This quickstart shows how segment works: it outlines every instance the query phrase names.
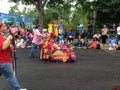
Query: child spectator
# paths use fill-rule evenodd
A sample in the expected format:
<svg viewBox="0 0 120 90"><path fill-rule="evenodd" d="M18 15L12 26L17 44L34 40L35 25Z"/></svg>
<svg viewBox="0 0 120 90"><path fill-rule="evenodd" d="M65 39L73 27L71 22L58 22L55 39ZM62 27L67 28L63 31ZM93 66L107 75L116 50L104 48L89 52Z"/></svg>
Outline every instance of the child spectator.
<svg viewBox="0 0 120 90"><path fill-rule="evenodd" d="M110 39L109 40L109 50L116 50L117 42L116 38L112 35Z"/></svg>
<svg viewBox="0 0 120 90"><path fill-rule="evenodd" d="M99 49L100 49L100 46L98 42L97 38L93 38L93 42L90 43L88 47L88 48Z"/></svg>
<svg viewBox="0 0 120 90"><path fill-rule="evenodd" d="M70 45L72 44L75 37L75 33L73 32L72 31L69 27L69 31L67 33L67 44Z"/></svg>
<svg viewBox="0 0 120 90"><path fill-rule="evenodd" d="M30 30L26 30L25 37L24 39L26 44L25 47L27 47L31 46L32 41L33 37L33 35L28 31Z"/></svg>
<svg viewBox="0 0 120 90"><path fill-rule="evenodd" d="M21 38L21 37L20 35L16 41L16 48L21 48L23 45L24 41L25 40Z"/></svg>
<svg viewBox="0 0 120 90"><path fill-rule="evenodd" d="M59 33L59 45L63 45L64 43L64 35L61 30Z"/></svg>
<svg viewBox="0 0 120 90"><path fill-rule="evenodd" d="M93 38L97 38L98 40L99 41L100 41L101 35L98 31L93 35Z"/></svg>

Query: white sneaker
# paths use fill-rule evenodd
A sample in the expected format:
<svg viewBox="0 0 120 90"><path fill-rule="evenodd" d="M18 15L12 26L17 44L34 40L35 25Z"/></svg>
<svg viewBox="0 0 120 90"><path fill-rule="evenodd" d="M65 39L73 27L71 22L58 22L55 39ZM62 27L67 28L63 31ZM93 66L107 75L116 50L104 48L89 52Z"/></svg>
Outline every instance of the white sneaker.
<svg viewBox="0 0 120 90"><path fill-rule="evenodd" d="M22 90L28 90L26 89L19 89Z"/></svg>

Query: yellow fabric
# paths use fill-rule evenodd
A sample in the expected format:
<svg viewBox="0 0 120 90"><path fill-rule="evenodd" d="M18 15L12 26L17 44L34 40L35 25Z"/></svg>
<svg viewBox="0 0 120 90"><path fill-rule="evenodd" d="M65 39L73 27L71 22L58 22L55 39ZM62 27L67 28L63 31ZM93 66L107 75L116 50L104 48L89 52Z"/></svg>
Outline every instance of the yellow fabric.
<svg viewBox="0 0 120 90"><path fill-rule="evenodd" d="M48 24L48 33L52 33L53 28L53 24Z"/></svg>
<svg viewBox="0 0 120 90"><path fill-rule="evenodd" d="M54 28L55 36L58 37L58 24L54 24Z"/></svg>

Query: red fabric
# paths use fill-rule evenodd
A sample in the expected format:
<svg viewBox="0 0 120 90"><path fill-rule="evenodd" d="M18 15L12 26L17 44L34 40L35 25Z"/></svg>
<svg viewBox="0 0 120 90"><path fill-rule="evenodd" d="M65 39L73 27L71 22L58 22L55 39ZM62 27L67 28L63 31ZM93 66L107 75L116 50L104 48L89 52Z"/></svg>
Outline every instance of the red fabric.
<svg viewBox="0 0 120 90"><path fill-rule="evenodd" d="M7 50L2 50L3 44L3 43L5 40L0 34L0 63L10 63L11 61L11 55L10 57L11 52L10 48L6 49Z"/></svg>
<svg viewBox="0 0 120 90"><path fill-rule="evenodd" d="M92 44L92 47L96 49L98 44L97 40L96 42L95 40Z"/></svg>

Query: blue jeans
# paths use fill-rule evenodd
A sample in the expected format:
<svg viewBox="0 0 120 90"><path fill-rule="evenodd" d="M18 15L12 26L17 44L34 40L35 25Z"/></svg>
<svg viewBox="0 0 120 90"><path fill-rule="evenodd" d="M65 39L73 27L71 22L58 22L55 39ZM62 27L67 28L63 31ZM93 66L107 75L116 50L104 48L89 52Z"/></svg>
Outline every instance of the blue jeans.
<svg viewBox="0 0 120 90"><path fill-rule="evenodd" d="M30 39L26 39L25 43L26 41L26 46L29 46L31 44L31 40Z"/></svg>
<svg viewBox="0 0 120 90"><path fill-rule="evenodd" d="M90 28L88 30L88 38L91 39L93 38L93 30L94 29Z"/></svg>
<svg viewBox="0 0 120 90"><path fill-rule="evenodd" d="M34 55L37 49L38 45L33 43L32 46L31 51L30 49L29 57L34 57Z"/></svg>
<svg viewBox="0 0 120 90"><path fill-rule="evenodd" d="M82 27L80 27L79 30L79 35L81 36L84 32L84 28Z"/></svg>
<svg viewBox="0 0 120 90"><path fill-rule="evenodd" d="M0 73L5 76L6 79L10 84L12 86L14 90L20 90L21 89L19 84L15 76L13 71L12 64L10 63L0 63Z"/></svg>

